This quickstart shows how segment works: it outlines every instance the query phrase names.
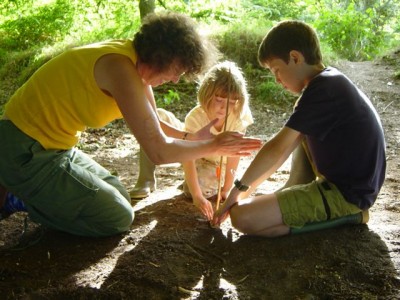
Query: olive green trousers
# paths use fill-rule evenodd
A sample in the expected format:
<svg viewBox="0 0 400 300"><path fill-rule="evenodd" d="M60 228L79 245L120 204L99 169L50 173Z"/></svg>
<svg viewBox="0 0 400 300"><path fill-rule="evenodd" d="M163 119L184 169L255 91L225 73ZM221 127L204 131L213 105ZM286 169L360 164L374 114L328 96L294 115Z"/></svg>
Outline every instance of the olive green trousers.
<svg viewBox="0 0 400 300"><path fill-rule="evenodd" d="M77 149L63 150L46 150L39 143L22 132L10 120L0 120L0 184L25 202L30 219L50 228L78 235L99 237L112 235L129 230L134 218L134 212L131 206L129 194L118 179L87 155Z"/></svg>

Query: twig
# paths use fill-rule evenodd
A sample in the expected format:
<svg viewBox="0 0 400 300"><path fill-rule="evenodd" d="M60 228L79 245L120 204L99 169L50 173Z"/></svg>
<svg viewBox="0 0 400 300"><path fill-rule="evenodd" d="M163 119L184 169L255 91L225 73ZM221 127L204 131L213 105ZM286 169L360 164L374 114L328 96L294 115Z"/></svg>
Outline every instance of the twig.
<svg viewBox="0 0 400 300"><path fill-rule="evenodd" d="M221 261L222 263L226 263L225 262L224 258L214 253L209 251L204 248L193 244L189 241L186 240L181 237L180 236L176 230L176 233L177 237L183 241L191 250L202 258L204 258L197 250L203 251L202 252L214 257Z"/></svg>
<svg viewBox="0 0 400 300"><path fill-rule="evenodd" d="M384 107L382 111L385 112L388 107L394 102L392 101Z"/></svg>
<svg viewBox="0 0 400 300"><path fill-rule="evenodd" d="M223 156L221 156L220 159L218 177L218 189L216 206L216 210L220 209L219 208L221 197L221 188L222 176ZM231 70L229 66L229 75L228 88L228 92L226 108L226 112L223 131L224 133L226 130L228 118L229 108L230 101L231 83Z"/></svg>
<svg viewBox="0 0 400 300"><path fill-rule="evenodd" d="M190 244L186 243L186 246L199 257L202 258L204 258L204 256L202 255L193 248Z"/></svg>
<svg viewBox="0 0 400 300"><path fill-rule="evenodd" d="M178 290L181 292L189 295L193 293L194 292L196 291L189 290L185 288L178 286Z"/></svg>
<svg viewBox="0 0 400 300"><path fill-rule="evenodd" d="M204 252L207 254L208 254L216 258L222 262L222 263L226 263L225 262L224 258L214 253L209 251L202 247L195 245L192 244L188 242L185 242L193 248Z"/></svg>
<svg viewBox="0 0 400 300"><path fill-rule="evenodd" d="M239 284L245 281L249 276L249 274L247 275L241 279L236 282L236 284Z"/></svg>

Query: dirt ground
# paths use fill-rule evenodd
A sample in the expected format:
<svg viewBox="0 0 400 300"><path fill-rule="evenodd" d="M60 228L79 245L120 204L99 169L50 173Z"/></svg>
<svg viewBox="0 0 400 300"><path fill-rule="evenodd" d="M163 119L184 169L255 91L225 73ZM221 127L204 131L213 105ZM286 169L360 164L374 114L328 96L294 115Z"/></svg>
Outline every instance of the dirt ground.
<svg viewBox="0 0 400 300"><path fill-rule="evenodd" d="M129 232L115 237L96 239L79 237L46 229L29 221L24 225L25 213L17 213L0 223L0 299L308 299L400 299L400 218L399 179L400 157L399 153L400 135L399 117L400 111L400 80L395 78L394 66L400 62L400 51L377 62L340 63L337 67L350 77L369 95L380 114L386 132L388 169L385 183L376 203L370 211L370 222L366 225L348 226L316 232L271 239L245 236L233 229L228 221L219 229L212 229L194 207L181 193L179 186L183 180L183 174L178 165L157 167L158 190L146 199L132 203L136 212L136 218ZM101 130L90 130L83 137L82 148L109 169L118 174L130 190L137 178L137 144L121 121ZM290 110L274 111L265 105L255 104L252 108L256 122L247 134L267 140L282 125ZM288 161L275 175L258 188L257 193L275 190L283 184L288 176L289 166ZM239 174L244 171L252 158L242 158L239 168Z"/></svg>

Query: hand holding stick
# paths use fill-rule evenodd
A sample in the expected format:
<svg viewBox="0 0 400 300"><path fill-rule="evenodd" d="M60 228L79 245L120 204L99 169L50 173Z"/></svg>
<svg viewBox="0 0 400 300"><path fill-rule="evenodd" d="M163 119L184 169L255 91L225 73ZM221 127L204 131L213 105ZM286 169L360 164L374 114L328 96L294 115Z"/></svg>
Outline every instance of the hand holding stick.
<svg viewBox="0 0 400 300"><path fill-rule="evenodd" d="M223 156L220 157L219 169L217 166L218 189L216 206L216 210L218 210L220 204L221 196L221 188L222 176ZM226 112L225 116L223 132L227 131L226 130L228 118L229 108L230 101L231 83L231 71L229 67L229 72L228 91L227 101L226 108Z"/></svg>

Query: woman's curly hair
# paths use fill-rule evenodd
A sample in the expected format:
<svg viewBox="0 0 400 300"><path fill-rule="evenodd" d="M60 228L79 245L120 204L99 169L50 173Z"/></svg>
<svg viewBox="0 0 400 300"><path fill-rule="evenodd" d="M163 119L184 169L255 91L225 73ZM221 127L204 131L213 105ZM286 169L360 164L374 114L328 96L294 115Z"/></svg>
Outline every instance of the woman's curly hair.
<svg viewBox="0 0 400 300"><path fill-rule="evenodd" d="M158 13L160 14L153 13L148 15L143 19L141 27L134 37L133 41L133 45L137 53L139 60L154 67L158 68L159 71L163 71L169 68L172 63L177 62L185 71L185 78L189 79L193 79L202 74L212 65L214 64L218 57L218 52L215 46L204 36L199 33L195 22L189 17L182 14L171 12Z"/></svg>

